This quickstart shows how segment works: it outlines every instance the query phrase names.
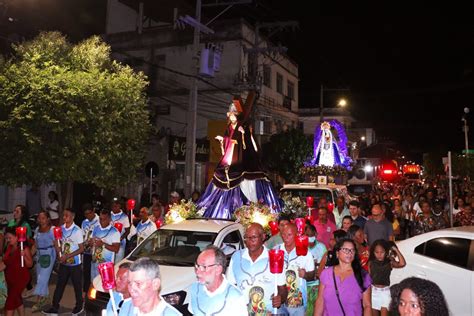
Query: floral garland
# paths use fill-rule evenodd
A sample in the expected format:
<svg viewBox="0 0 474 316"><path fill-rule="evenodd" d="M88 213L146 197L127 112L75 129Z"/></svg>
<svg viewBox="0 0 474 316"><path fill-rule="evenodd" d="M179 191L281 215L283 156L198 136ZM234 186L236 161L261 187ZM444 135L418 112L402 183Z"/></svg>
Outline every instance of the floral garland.
<svg viewBox="0 0 474 316"><path fill-rule="evenodd" d="M235 221L241 224L246 227L253 223L258 223L262 225L266 233L269 234L270 232L269 222L276 220L277 214L273 213L272 212L269 206L262 203L257 203L251 202L247 205L243 205L235 210L232 216Z"/></svg>
<svg viewBox="0 0 474 316"><path fill-rule="evenodd" d="M330 166L318 165L314 166L310 166L306 165L307 166L303 166L300 170L301 175L316 176L320 175L333 176L346 176L349 170L345 167L340 165Z"/></svg>
<svg viewBox="0 0 474 316"><path fill-rule="evenodd" d="M198 211L196 206L191 199L187 201L183 199L178 203L173 204L170 208L168 212L165 216L165 223L167 224L176 223L180 222L189 218L201 218L206 208L203 208Z"/></svg>
<svg viewBox="0 0 474 316"><path fill-rule="evenodd" d="M284 204L281 212L280 215L284 215L289 217L291 219L302 217L304 217L308 214L307 209L306 203L302 201L299 197L293 197L290 193L286 193L282 195L282 199Z"/></svg>

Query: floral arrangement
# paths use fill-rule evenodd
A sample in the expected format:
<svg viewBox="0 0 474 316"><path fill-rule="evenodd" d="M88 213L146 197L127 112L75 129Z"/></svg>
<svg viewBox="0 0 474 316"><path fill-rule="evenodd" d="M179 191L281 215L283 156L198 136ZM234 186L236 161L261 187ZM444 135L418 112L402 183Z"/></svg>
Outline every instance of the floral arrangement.
<svg viewBox="0 0 474 316"><path fill-rule="evenodd" d="M168 224L180 222L189 218L200 218L204 214L205 208L198 210L196 206L191 199L187 201L183 199L178 203L173 204L170 208L168 212L165 216L165 220L166 224Z"/></svg>
<svg viewBox="0 0 474 316"><path fill-rule="evenodd" d="M305 217L308 213L306 204L302 199L298 197L293 197L290 193L286 193L282 195L283 205L284 203L282 210L281 215L285 215L291 218L292 219L300 217Z"/></svg>
<svg viewBox="0 0 474 316"><path fill-rule="evenodd" d="M343 177L347 175L349 170L351 170L345 167L340 165L336 165L332 167L331 166L317 165L314 166L306 165L300 169L300 173L304 176L309 176L309 177L313 183L313 177L315 180L314 182L317 182L317 176L320 175L330 176L337 177Z"/></svg>
<svg viewBox="0 0 474 316"><path fill-rule="evenodd" d="M240 223L245 227L246 227L252 223L258 223L262 225L266 233L269 234L270 232L269 222L276 220L277 214L272 212L269 206L262 203L256 203L252 202L247 205L243 205L235 210L233 214L233 218Z"/></svg>

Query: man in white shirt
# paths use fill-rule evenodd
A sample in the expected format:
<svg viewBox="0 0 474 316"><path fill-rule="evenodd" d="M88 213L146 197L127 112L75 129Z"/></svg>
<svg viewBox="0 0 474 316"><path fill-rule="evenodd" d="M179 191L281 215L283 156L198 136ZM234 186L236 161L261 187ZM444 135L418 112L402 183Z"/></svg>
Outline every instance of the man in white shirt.
<svg viewBox="0 0 474 316"><path fill-rule="evenodd" d="M161 284L161 278L159 266L157 261L146 257L142 257L133 262L128 273L128 279L129 283L128 288L130 293L131 299L125 301L120 310L120 315L124 315L128 316L132 315L143 316L161 316L181 316L182 314L168 303L160 296Z"/></svg>
<svg viewBox="0 0 474 316"><path fill-rule="evenodd" d="M190 302L188 309L194 316L206 316L210 315L217 316L237 316L248 315L245 299L239 289L229 283L224 275L226 264L226 257L220 248L210 244L198 257L195 266L195 270L197 282L193 283L190 290Z"/></svg>
<svg viewBox="0 0 474 316"><path fill-rule="evenodd" d="M283 273L275 275L270 272L268 250L264 245L265 235L263 227L257 223L252 223L246 230L244 238L245 242L247 248L241 250L233 254L227 272L227 278L230 283L236 285L244 294L247 299L247 307L249 315L261 315L273 312L273 308L279 308L286 299L287 293L285 277ZM277 284L278 294L274 296L275 286L275 281Z"/></svg>
<svg viewBox="0 0 474 316"><path fill-rule="evenodd" d="M83 242L83 232L74 222L75 212L71 209L65 208L63 214L63 221L64 223L61 227L62 231L61 248L56 245L55 246L58 253L58 260L60 263L58 274L58 278L52 302L52 307L42 312L47 315L58 315L59 305L60 302L69 279L71 277L76 299L76 304L72 312L72 316L81 314L84 310L83 306L82 285L82 268L81 255L84 249Z"/></svg>
<svg viewBox="0 0 474 316"><path fill-rule="evenodd" d="M115 257L115 262L117 263L123 259L125 255L125 250L127 237L130 232L130 221L128 216L122 211L120 202L117 200L112 203L112 210L111 214L112 224L113 225L118 222L123 225L121 233L121 242L119 251Z"/></svg>
<svg viewBox="0 0 474 316"><path fill-rule="evenodd" d="M92 234L93 229L99 224L99 217L94 211L92 204L86 202L82 208L84 219L81 225L81 228L83 232L84 241L83 264L83 290L86 294L89 289L91 281L91 261L92 263L91 247L89 247L89 240Z"/></svg>
<svg viewBox="0 0 474 316"><path fill-rule="evenodd" d="M145 206L140 209L140 220L136 226L137 244L138 245L149 236L154 232L158 229L157 228L156 224L149 219L148 214L148 210Z"/></svg>
<svg viewBox="0 0 474 316"><path fill-rule="evenodd" d="M307 302L307 286L306 281L314 280L315 270L315 266L312 254L308 251L305 256L297 256L296 251L295 238L297 235L297 230L295 224L288 224L283 229L282 234L283 244L280 245L274 248L284 250L285 258L284 273L286 277L286 284L288 291L287 299L285 304L280 310L280 312L287 313L291 316L304 316Z"/></svg>

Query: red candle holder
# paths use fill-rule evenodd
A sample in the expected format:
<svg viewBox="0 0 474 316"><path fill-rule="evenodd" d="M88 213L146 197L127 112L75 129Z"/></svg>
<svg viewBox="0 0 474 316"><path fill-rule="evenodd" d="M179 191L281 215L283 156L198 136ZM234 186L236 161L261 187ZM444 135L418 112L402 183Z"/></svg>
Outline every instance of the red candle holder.
<svg viewBox="0 0 474 316"><path fill-rule="evenodd" d="M299 235L301 236L296 236L295 240L296 252L297 256L304 256L306 255L308 251L309 241L307 236L305 235Z"/></svg>
<svg viewBox="0 0 474 316"><path fill-rule="evenodd" d="M329 212L333 212L334 206L334 204L332 203L328 203L327 206L327 208Z"/></svg>
<svg viewBox="0 0 474 316"><path fill-rule="evenodd" d="M159 219L155 221L155 226L156 224L157 229L160 229L163 224L162 220Z"/></svg>
<svg viewBox="0 0 474 316"><path fill-rule="evenodd" d="M115 222L117 223L114 223L114 227L120 232L118 233L121 233L123 228L123 224L119 222Z"/></svg>
<svg viewBox="0 0 474 316"><path fill-rule="evenodd" d="M61 240L62 238L62 231L61 227L55 227L53 230L54 238L57 240Z"/></svg>
<svg viewBox="0 0 474 316"><path fill-rule="evenodd" d="M270 272L273 274L283 273L284 257L284 251L282 250L276 249L273 249L269 250L269 258Z"/></svg>
<svg viewBox="0 0 474 316"><path fill-rule="evenodd" d="M295 220L295 224L297 228L298 235L303 235L305 230L305 218L296 218Z"/></svg>
<svg viewBox="0 0 474 316"><path fill-rule="evenodd" d="M272 236L278 234L279 230L278 223L274 221L269 221L268 224L271 230L271 232Z"/></svg>
<svg viewBox="0 0 474 316"><path fill-rule="evenodd" d="M314 221L314 217L311 215L307 215L306 217L305 215L305 219L308 223L308 220L312 225Z"/></svg>
<svg viewBox="0 0 474 316"><path fill-rule="evenodd" d="M306 199L306 203L307 207L312 208L314 204L314 198L311 196L307 196Z"/></svg>
<svg viewBox="0 0 474 316"><path fill-rule="evenodd" d="M115 279L114 264L111 262L105 262L98 265L98 269L102 280L102 285L105 291L106 290L110 290L114 288L115 288Z"/></svg>
<svg viewBox="0 0 474 316"><path fill-rule="evenodd" d="M19 242L25 242L26 240L26 236L27 228L25 227L17 227L16 230L16 236Z"/></svg>
<svg viewBox="0 0 474 316"><path fill-rule="evenodd" d="M131 199L127 200L127 210L131 211L132 210L135 208L136 201L134 199Z"/></svg>

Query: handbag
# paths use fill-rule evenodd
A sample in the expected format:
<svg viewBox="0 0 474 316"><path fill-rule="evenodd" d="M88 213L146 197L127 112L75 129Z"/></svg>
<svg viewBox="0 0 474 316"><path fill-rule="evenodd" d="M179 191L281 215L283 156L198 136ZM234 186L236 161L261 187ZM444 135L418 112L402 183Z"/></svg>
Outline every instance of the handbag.
<svg viewBox="0 0 474 316"><path fill-rule="evenodd" d="M340 299L338 288L336 282L334 268L336 267L333 267L332 272L334 284L336 294L338 302L341 308L343 316L346 316L342 303Z"/></svg>

